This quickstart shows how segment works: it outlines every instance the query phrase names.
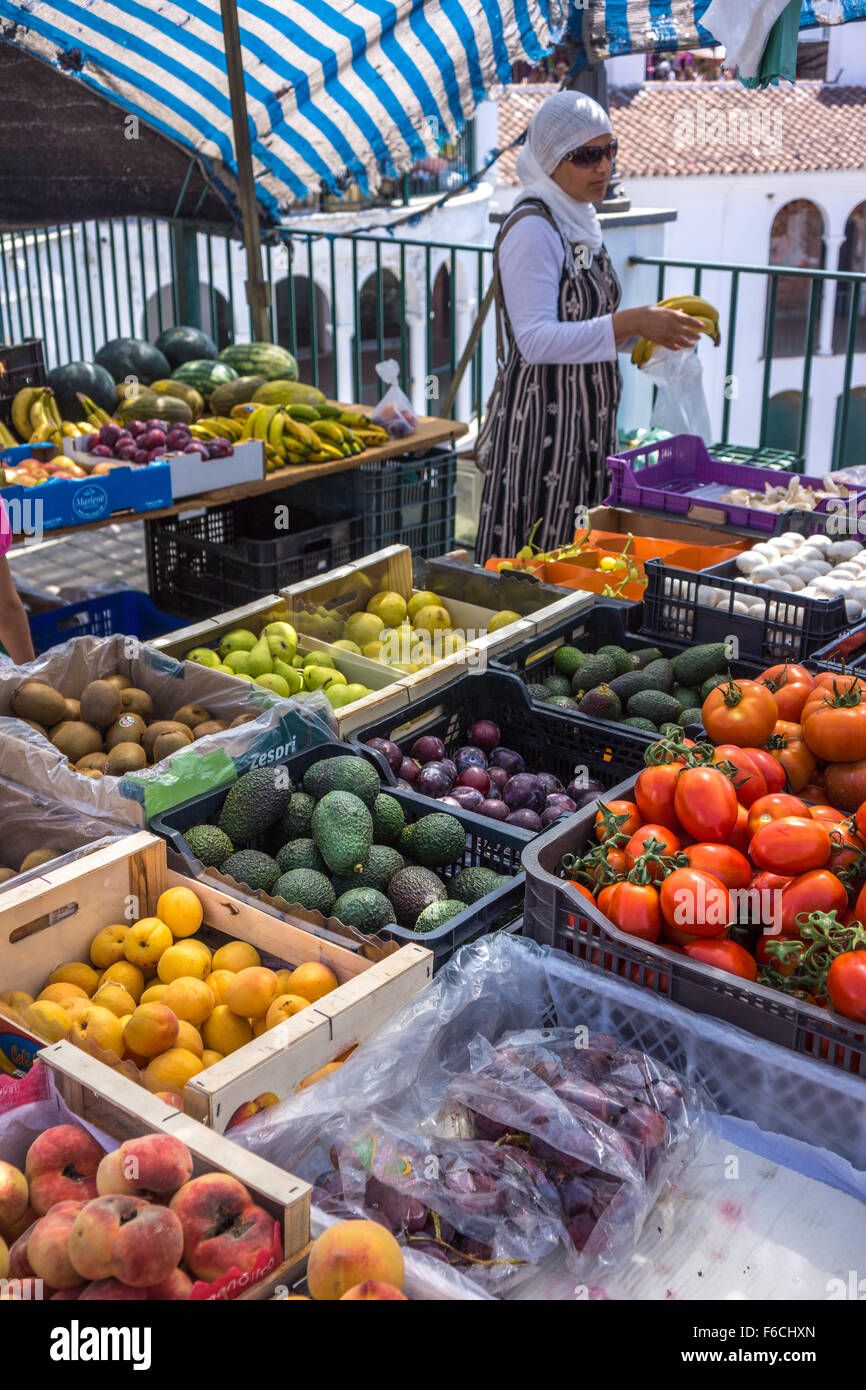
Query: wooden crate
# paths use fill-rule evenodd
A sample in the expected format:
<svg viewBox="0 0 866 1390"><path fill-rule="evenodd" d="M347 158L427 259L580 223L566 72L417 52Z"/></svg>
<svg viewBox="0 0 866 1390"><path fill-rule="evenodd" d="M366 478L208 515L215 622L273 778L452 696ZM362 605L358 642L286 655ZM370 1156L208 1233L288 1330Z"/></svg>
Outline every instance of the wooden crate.
<svg viewBox="0 0 866 1390"><path fill-rule="evenodd" d="M160 893L171 886L187 886L197 893L204 907L204 925L215 947L231 937L248 941L264 955L275 957L280 966L319 960L336 973L341 984L331 994L194 1077L183 1090L184 1112L223 1133L239 1107L268 1092L281 1099L293 1093L299 1082L378 1029L432 977L433 954L419 945L408 945L374 964L352 950L315 935L299 921L260 910L254 903L228 895L206 881L195 881L167 869L165 842L143 831L15 890L14 885L0 903L0 990L21 989L36 996L55 965L76 960L89 961L89 944L103 925L154 915ZM20 1033L36 1048L45 1044L0 1005L0 1035ZM114 1073L103 1061L96 1061L107 1083Z"/></svg>
<svg viewBox="0 0 866 1390"><path fill-rule="evenodd" d="M194 1176L218 1170L236 1177L280 1226L284 1259L262 1280L238 1297L260 1299L270 1297L275 1287L293 1282L305 1267L310 1241L311 1186L148 1094L133 1081L114 1072L67 1041L44 1046L39 1058L51 1071L58 1092L69 1109L81 1119L121 1142L149 1133L166 1132L186 1144L194 1158Z"/></svg>

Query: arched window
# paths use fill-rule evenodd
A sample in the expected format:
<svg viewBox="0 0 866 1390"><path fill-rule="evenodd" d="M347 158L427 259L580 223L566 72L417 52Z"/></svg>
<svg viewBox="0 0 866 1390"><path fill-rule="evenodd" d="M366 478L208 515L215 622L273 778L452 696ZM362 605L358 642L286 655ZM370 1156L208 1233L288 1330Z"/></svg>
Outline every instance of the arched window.
<svg viewBox="0 0 866 1390"><path fill-rule="evenodd" d="M438 394L430 400L430 414L438 414L437 401L441 401L447 393L455 365L451 333L452 311L452 287L449 266L444 263L436 274L431 292L430 307L431 323L430 360L427 367L427 375L434 377Z"/></svg>
<svg viewBox="0 0 866 1390"><path fill-rule="evenodd" d="M299 363L301 378L306 381L314 381L312 360L315 355L318 371L318 385L328 396L335 397L334 354L328 298L321 287L305 275L295 275L278 280L274 289L274 305L277 343L296 354Z"/></svg>
<svg viewBox="0 0 866 1390"><path fill-rule="evenodd" d="M406 327L404 299L400 279L389 269L383 268L368 275L359 289L355 337L353 341L353 369L360 384L360 403L374 404L382 394L382 384L375 372L375 363L386 358L402 359L404 344L408 361L408 331ZM410 392L408 376L400 382L405 391Z"/></svg>
<svg viewBox="0 0 866 1390"><path fill-rule="evenodd" d="M798 199L783 206L774 218L770 239L769 264L813 269L824 267L823 218L819 210L810 200ZM773 356L794 357L805 355L810 282L806 277L778 277L777 294L772 346ZM817 346L820 312L820 290L814 321L813 348Z"/></svg>
<svg viewBox="0 0 866 1390"><path fill-rule="evenodd" d="M796 390L779 392L768 400L766 442L768 447L796 452L802 393Z"/></svg>
<svg viewBox="0 0 866 1390"><path fill-rule="evenodd" d="M866 268L866 240L864 224L865 203L861 203L851 213L846 224L845 239L839 251L839 270L863 272ZM835 304L833 342L833 352L844 353L847 347L850 310L853 286L851 282L841 282L837 284ZM866 294L862 288L859 299L855 350L860 351L866 349L866 332L864 326L866 311Z"/></svg>
<svg viewBox="0 0 866 1390"><path fill-rule="evenodd" d="M220 349L229 345L233 339L233 329L228 301L222 293L201 283L199 289L199 320L202 331L212 338ZM160 306L163 327L168 328L176 322L173 291L171 285L166 285L149 297L143 317L142 336L151 342L160 334Z"/></svg>
<svg viewBox="0 0 866 1390"><path fill-rule="evenodd" d="M834 455L838 455L838 468L866 465L866 387L856 387L850 391L847 423L845 440L840 443L840 434L842 422L842 396L837 397L834 438Z"/></svg>

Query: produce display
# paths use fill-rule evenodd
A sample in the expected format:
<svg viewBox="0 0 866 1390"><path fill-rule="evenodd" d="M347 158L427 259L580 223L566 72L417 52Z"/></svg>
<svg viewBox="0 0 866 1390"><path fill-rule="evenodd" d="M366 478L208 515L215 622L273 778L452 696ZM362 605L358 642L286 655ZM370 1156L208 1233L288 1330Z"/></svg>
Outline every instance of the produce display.
<svg viewBox="0 0 866 1390"><path fill-rule="evenodd" d="M134 420L125 425L106 423L83 441L83 450L96 457L119 460L125 463L141 465L164 459L175 454L198 454L202 459L228 458L233 452L233 446L228 438L218 436L206 439L194 439L190 425L157 419L151 419L146 421Z"/></svg>
<svg viewBox="0 0 866 1390"><path fill-rule="evenodd" d="M303 692L322 691L336 710L372 694L372 690L364 684L349 680L329 653L322 651L299 652L297 633L292 625L280 620L266 624L259 634L244 628L233 629L222 637L217 648L199 646L186 653L186 659L200 665L223 672L267 689L285 698Z"/></svg>
<svg viewBox="0 0 866 1390"><path fill-rule="evenodd" d="M848 499L849 489L834 479L832 474L825 474L822 488L812 488L795 477L785 486L766 483L761 491L744 488L735 488L719 495L719 500L741 506L780 514L791 511L812 511L823 501L830 499Z"/></svg>
<svg viewBox="0 0 866 1390"><path fill-rule="evenodd" d="M798 532L789 532L751 547L735 560L736 568L749 583L760 587L821 601L842 597L845 602L846 618L852 623L859 621L866 611L866 549L856 539L838 539L822 534L806 537ZM748 595L734 599L733 610L764 618L765 603ZM704 585L699 593L700 601L714 606L722 592Z"/></svg>

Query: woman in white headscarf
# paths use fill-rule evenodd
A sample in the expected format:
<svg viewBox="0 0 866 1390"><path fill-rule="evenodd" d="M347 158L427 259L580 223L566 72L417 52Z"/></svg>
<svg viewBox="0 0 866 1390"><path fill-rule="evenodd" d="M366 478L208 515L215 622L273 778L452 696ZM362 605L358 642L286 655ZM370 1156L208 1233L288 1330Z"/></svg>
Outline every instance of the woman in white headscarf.
<svg viewBox="0 0 866 1390"><path fill-rule="evenodd" d="M701 324L684 313L649 306L619 311L621 288L604 245L594 203L603 199L617 147L606 111L590 98L573 91L559 91L542 102L532 118L516 168L524 191L500 229L494 248L494 293L496 306L498 375L475 453L485 476L475 556L482 562L491 555L510 557L524 544L536 520L543 519L535 540L546 549L572 539L577 507L597 505L605 493L605 458L616 450L616 418L621 386L617 353L638 334L672 350L695 344Z"/></svg>

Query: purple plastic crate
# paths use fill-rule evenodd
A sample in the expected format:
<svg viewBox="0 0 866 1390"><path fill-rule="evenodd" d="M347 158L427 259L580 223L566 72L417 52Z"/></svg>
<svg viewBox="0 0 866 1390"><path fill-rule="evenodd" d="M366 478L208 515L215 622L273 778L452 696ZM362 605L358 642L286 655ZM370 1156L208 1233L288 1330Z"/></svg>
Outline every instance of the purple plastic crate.
<svg viewBox="0 0 866 1390"><path fill-rule="evenodd" d="M683 435L636 448L608 458L607 463L612 478L612 490L603 505L614 507L629 507L687 516L692 506L704 504L724 514L728 526L771 533L776 529L779 514L718 501L720 494L736 487L762 492L766 486L786 485L793 479L819 490L823 485L821 477L775 472L770 478L764 468L719 461L712 458L700 437ZM644 466L639 462L650 454L656 456L657 462ZM826 499L814 509L817 514L827 511ZM864 489L850 487L851 491L860 492Z"/></svg>

